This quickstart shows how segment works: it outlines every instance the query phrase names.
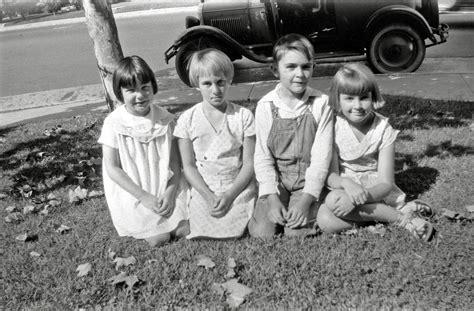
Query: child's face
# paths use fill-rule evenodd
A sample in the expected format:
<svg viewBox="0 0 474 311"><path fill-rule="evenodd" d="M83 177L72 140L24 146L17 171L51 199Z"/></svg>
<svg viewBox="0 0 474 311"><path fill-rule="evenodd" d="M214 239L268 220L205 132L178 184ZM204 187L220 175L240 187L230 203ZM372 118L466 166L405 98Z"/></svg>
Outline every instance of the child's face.
<svg viewBox="0 0 474 311"><path fill-rule="evenodd" d="M128 88L122 87L121 90L125 107L128 112L134 115L139 116L144 116L148 114L150 110L150 106L154 96L153 89L151 82L144 84L139 84L134 88Z"/></svg>
<svg viewBox="0 0 474 311"><path fill-rule="evenodd" d="M294 96L301 99L312 76L313 70L313 62L310 60L303 54L297 51L287 51L278 62L277 67L272 67L274 74L280 79L280 84Z"/></svg>
<svg viewBox="0 0 474 311"><path fill-rule="evenodd" d="M372 95L369 91L368 93L357 95L343 94L342 92L339 96L341 111L348 121L353 124L360 125L365 123L370 117L372 113L373 109Z"/></svg>
<svg viewBox="0 0 474 311"><path fill-rule="evenodd" d="M199 76L199 83L198 87L203 97L203 101L217 108L218 108L224 105L227 97L227 93L231 82L227 78L223 73L204 73Z"/></svg>

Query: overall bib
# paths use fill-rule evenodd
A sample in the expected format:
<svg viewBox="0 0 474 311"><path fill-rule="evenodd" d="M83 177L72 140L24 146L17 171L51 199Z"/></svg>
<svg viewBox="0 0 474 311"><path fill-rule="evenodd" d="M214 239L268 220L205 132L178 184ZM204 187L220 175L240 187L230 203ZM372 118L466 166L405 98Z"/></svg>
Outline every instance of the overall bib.
<svg viewBox="0 0 474 311"><path fill-rule="evenodd" d="M277 107L271 102L272 115L273 121L267 141L267 145L275 161L275 167L279 180L278 191L279 189L279 197L283 205L289 210L300 200L305 183L305 175L311 161L311 151L317 130L317 123L312 113L313 104L315 97L310 96L307 101L305 110L301 115L295 118L281 118ZM255 235L271 235L279 232L282 228L278 225L271 222L268 218L268 203L266 198L259 198L255 210L253 221L259 229L254 228L260 232ZM308 228L314 228L318 204L316 202L311 205L308 220L308 225L299 229L284 228L285 234L290 235L305 235L312 234L314 230L308 233Z"/></svg>

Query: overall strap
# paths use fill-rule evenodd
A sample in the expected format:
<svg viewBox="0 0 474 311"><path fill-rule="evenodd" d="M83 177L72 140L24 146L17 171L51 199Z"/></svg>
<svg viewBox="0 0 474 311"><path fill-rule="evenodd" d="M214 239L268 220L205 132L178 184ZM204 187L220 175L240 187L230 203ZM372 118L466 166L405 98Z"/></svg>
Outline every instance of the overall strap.
<svg viewBox="0 0 474 311"><path fill-rule="evenodd" d="M276 119L280 117L279 114L279 109L274 105L273 101L270 101L270 103L272 114L273 119Z"/></svg>

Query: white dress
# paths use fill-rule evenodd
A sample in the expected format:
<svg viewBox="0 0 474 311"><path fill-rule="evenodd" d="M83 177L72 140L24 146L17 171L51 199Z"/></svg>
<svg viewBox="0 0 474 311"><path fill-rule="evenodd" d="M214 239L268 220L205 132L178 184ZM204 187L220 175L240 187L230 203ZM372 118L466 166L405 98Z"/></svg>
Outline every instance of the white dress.
<svg viewBox="0 0 474 311"><path fill-rule="evenodd" d="M122 168L131 179L144 190L158 197L164 193L168 181L172 176L172 172L169 168L169 164L174 116L158 105L152 104L149 115L142 117L137 117L127 112L124 105L120 106L105 119L101 135L98 142L105 145L118 149ZM133 196L122 188L111 179L103 164L103 178L105 194L113 223L120 236L131 236L135 238L142 239L173 231L180 221L187 219L186 207L187 193L184 179L180 182L174 212L169 218L162 217L144 206Z"/></svg>
<svg viewBox="0 0 474 311"><path fill-rule="evenodd" d="M178 121L174 133L176 137L191 140L196 159L196 166L198 171L211 191L217 195L222 194L231 187L242 166L242 147L244 138L255 135L254 120L253 115L248 109L228 102L225 119L219 128L214 129L203 113L202 102L183 112ZM205 237L210 238L230 238L239 237L243 234L252 215L257 195L255 182L253 179L249 184L235 200L227 214L219 218L211 216L206 202L199 192L192 188L189 205L189 213L190 233L187 238Z"/></svg>
<svg viewBox="0 0 474 311"><path fill-rule="evenodd" d="M339 169L341 177L347 177L367 188L374 186L377 182L378 152L396 141L399 131L392 128L388 122L388 118L376 113L371 127L363 139L359 142L346 119L340 114L336 116L335 129L335 150L338 156L339 164ZM405 203L405 193L394 184L391 192L384 198L383 202L395 208L400 208Z"/></svg>

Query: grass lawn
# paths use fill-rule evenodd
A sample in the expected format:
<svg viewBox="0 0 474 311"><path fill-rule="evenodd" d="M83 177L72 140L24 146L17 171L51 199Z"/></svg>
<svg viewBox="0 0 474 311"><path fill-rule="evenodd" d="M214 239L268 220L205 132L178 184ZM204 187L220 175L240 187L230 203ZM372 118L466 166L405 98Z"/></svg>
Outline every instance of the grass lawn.
<svg viewBox="0 0 474 311"><path fill-rule="evenodd" d="M228 298L239 299L238 295L217 290L213 283L226 283L228 271L232 270L239 282L253 290L245 299L242 307L254 309L291 309L300 308L333 309L351 308L366 309L473 309L473 226L465 207L474 204L474 182L473 103L441 103L391 96L383 113L390 117L394 126L401 130L397 144L397 184L412 198L421 198L430 202L441 211L432 220L437 232L430 244L413 239L406 231L390 226L378 228L377 234L366 228L339 235L321 234L311 238L299 239L279 237L266 241L246 237L230 241L175 241L161 248L150 249L145 242L116 236L103 195L70 203L69 192L79 186L89 191L102 190L100 157L102 153L97 141L105 114L93 113L70 118L29 124L0 130L0 181L2 273L2 309L89 309L112 308L143 309L160 308L224 309L229 306ZM216 266L207 268L197 264L199 255L206 255ZM80 278L76 267L90 263L90 271ZM452 219L441 215L443 207L459 214ZM236 265L229 268L229 258L234 259ZM122 271L122 282L115 278ZM7 216L12 222L3 221Z"/></svg>

